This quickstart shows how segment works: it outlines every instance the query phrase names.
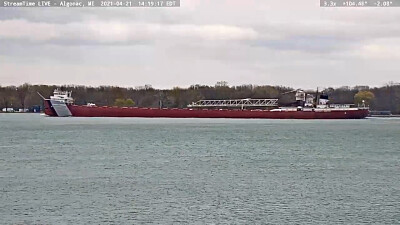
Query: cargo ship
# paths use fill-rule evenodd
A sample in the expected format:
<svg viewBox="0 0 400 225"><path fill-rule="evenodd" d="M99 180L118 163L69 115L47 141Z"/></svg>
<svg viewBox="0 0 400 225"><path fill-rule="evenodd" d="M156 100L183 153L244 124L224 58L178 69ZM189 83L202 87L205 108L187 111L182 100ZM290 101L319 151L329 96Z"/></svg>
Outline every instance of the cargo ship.
<svg viewBox="0 0 400 225"><path fill-rule="evenodd" d="M362 119L368 116L369 110L365 105L360 107L355 107L349 104L330 104L327 96L323 94L319 95L317 90L316 97L301 90L295 90L295 100L291 106L283 107L278 107L278 99L254 99L248 98L244 99L222 100L199 100L188 105L187 108L161 108L128 107L106 106L98 106L92 103L85 105L75 105L72 96L72 92L56 90L50 98L45 98L38 93L43 99L45 108L44 111L47 116L58 117L135 117L158 118L224 118L247 119Z"/></svg>

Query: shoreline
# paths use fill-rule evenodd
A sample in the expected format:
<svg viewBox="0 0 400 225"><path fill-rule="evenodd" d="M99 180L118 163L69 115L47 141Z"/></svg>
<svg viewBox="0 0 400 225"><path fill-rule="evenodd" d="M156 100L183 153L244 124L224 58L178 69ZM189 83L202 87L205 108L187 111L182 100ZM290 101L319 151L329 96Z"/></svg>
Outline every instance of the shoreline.
<svg viewBox="0 0 400 225"><path fill-rule="evenodd" d="M370 115L367 117L380 118L400 118L400 114L397 114L393 115Z"/></svg>

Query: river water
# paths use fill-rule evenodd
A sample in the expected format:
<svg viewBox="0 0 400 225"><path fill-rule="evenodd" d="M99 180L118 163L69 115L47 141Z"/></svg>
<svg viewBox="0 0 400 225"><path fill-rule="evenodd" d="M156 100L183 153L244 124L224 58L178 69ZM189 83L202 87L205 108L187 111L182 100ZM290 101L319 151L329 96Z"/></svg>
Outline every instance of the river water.
<svg viewBox="0 0 400 225"><path fill-rule="evenodd" d="M0 114L0 224L361 224L365 223L382 224L400 224L400 119L330 120L248 120L214 119L154 119L132 118L51 118L36 114Z"/></svg>

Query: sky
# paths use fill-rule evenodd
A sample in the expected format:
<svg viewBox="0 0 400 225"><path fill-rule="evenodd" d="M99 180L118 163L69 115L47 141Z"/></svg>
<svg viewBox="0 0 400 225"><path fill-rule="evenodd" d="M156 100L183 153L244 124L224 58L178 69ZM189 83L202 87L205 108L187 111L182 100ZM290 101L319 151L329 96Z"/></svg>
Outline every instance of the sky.
<svg viewBox="0 0 400 225"><path fill-rule="evenodd" d="M219 81L227 81L229 85L253 84L258 85L281 85L299 88L333 87L363 85L378 86L400 81L400 8L321 8L317 0L181 0L181 7L176 8L0 8L0 85L18 85L24 83L38 84L115 85L126 87L134 87L149 84L156 88L188 87L193 84L213 85Z"/></svg>

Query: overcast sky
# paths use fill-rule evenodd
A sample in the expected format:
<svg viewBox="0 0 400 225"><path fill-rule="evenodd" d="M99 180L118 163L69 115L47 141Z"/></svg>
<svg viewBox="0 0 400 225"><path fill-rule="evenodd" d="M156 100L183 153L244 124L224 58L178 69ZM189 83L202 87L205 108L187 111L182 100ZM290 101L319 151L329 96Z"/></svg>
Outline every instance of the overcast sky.
<svg viewBox="0 0 400 225"><path fill-rule="evenodd" d="M181 8L93 8L89 9L67 8L0 8L0 85L17 85L27 82L33 84L67 84L137 86L150 84L157 88L186 87L192 84L204 84L213 85L218 81L225 80L231 85L249 84L266 85L281 85L308 88L351 85L362 85L381 86L391 81L400 82L400 8L320 8L317 0L181 0Z"/></svg>

